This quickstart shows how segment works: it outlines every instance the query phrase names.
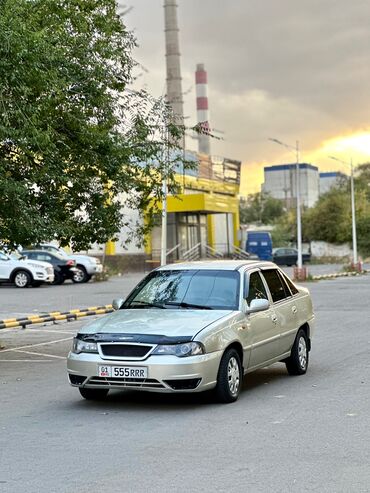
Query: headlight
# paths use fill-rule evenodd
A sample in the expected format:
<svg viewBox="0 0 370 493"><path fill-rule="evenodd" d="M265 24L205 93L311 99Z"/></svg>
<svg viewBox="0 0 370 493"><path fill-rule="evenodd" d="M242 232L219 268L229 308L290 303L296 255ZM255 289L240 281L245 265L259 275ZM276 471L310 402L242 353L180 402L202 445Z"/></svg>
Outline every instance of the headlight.
<svg viewBox="0 0 370 493"><path fill-rule="evenodd" d="M90 353L98 353L97 344L92 342L87 342L77 338L74 338L73 343L72 352L76 353L78 354L83 352Z"/></svg>
<svg viewBox="0 0 370 493"><path fill-rule="evenodd" d="M190 342L188 343L172 345L158 345L156 349L151 353L154 355L174 355L178 357L185 357L197 355L204 354L205 352L204 346L200 343L196 342Z"/></svg>

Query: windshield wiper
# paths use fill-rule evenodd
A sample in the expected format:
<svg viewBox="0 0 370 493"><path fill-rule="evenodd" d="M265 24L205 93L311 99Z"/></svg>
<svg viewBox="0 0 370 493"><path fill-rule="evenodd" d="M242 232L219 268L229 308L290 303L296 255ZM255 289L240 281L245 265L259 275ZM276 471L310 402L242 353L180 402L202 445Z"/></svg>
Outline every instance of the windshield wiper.
<svg viewBox="0 0 370 493"><path fill-rule="evenodd" d="M155 308L166 309L166 308L163 304L157 303L146 302L144 301L139 300L135 301L132 301L128 308L145 308L150 307L150 308L154 307ZM138 306L134 306L135 304L140 305Z"/></svg>
<svg viewBox="0 0 370 493"><path fill-rule="evenodd" d="M210 310L214 309L209 306L189 303L183 302L173 302L169 301L164 303L167 305L176 306L178 306L182 308L189 308L202 309Z"/></svg>

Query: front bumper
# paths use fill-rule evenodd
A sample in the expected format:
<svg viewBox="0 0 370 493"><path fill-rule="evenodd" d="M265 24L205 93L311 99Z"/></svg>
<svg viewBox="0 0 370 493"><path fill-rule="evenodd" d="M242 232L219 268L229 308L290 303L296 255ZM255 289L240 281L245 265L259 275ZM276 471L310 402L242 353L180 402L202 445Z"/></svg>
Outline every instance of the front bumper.
<svg viewBox="0 0 370 493"><path fill-rule="evenodd" d="M101 264L85 264L86 271L89 275L93 275L104 272L103 271L103 265Z"/></svg>
<svg viewBox="0 0 370 493"><path fill-rule="evenodd" d="M156 355L150 356L145 361L115 361L102 359L98 354L81 353L77 354L70 352L67 359L67 370L69 374L71 384L78 387L116 389L129 389L170 393L177 392L199 392L214 388L216 384L219 366L222 355L222 351L218 351L202 355L180 358L173 356ZM148 375L147 379L131 378L98 377L98 365L113 366L148 367Z"/></svg>

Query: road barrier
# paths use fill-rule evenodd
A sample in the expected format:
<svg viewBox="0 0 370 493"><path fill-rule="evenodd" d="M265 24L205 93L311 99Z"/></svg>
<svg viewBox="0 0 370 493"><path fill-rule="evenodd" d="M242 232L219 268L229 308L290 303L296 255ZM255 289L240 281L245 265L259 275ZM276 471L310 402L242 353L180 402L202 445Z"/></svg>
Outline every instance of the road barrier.
<svg viewBox="0 0 370 493"><path fill-rule="evenodd" d="M76 320L80 318L93 315L97 315L109 313L113 311L112 305L103 305L105 306L91 307L84 309L76 309L64 312L55 311L44 314L32 315L26 317L5 319L6 320L0 320L0 329L11 328L24 328L29 325L65 320Z"/></svg>

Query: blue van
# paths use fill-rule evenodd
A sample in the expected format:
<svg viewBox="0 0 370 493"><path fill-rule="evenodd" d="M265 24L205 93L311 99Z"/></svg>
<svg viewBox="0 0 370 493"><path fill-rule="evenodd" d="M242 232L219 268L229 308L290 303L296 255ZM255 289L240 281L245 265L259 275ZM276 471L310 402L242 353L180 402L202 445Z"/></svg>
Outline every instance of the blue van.
<svg viewBox="0 0 370 493"><path fill-rule="evenodd" d="M258 231L248 231L247 233L246 246L245 250L249 253L257 255L260 260L265 260L269 261L272 260L272 240L270 232Z"/></svg>

